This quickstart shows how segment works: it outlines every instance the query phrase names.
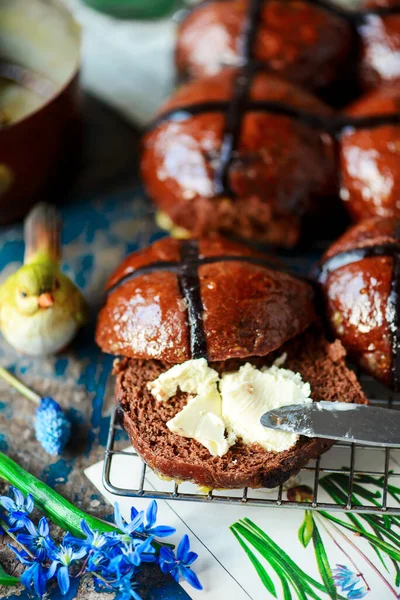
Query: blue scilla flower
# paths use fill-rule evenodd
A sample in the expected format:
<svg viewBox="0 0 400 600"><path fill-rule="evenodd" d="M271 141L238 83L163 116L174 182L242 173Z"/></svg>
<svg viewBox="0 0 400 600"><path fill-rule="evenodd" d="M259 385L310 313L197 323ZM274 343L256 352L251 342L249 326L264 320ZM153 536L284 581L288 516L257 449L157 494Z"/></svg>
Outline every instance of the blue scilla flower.
<svg viewBox="0 0 400 600"><path fill-rule="evenodd" d="M72 564L87 555L87 548L81 548L77 551L71 546L67 545L64 538L63 543L57 548L49 553L49 558L53 561L48 572L48 579L53 578L57 572L57 580L62 594L65 595L68 591L70 587L70 574L69 570Z"/></svg>
<svg viewBox="0 0 400 600"><path fill-rule="evenodd" d="M29 589L33 588L38 596L42 598L46 590L46 585L48 578L48 570L42 565L40 560L36 558L32 558L23 550L21 551L10 544L9 546L15 554L20 562L27 567L20 577L20 581L25 587Z"/></svg>
<svg viewBox="0 0 400 600"><path fill-rule="evenodd" d="M138 566L144 562L156 562L155 549L152 545L153 538L149 536L149 538L143 541L137 540L133 540L122 548L122 555L125 561L130 564L134 566Z"/></svg>
<svg viewBox="0 0 400 600"><path fill-rule="evenodd" d="M146 512L146 519L147 523L144 527L144 532L150 535L158 537L166 537L172 535L176 532L176 529L172 527L161 525L153 527L156 524L158 508L157 503L154 499L149 505Z"/></svg>
<svg viewBox="0 0 400 600"><path fill-rule="evenodd" d="M87 563L86 570L89 573L103 573L109 563L109 559L103 552L99 551L92 551L89 556Z"/></svg>
<svg viewBox="0 0 400 600"><path fill-rule="evenodd" d="M132 564L128 562L122 553L117 553L114 557L110 558L107 564L103 568L103 576L106 580L111 582L120 580L129 573L132 578L137 568Z"/></svg>
<svg viewBox="0 0 400 600"><path fill-rule="evenodd" d="M0 496L0 503L5 508L8 513L7 517L8 523L12 526L9 531L17 531L25 527L29 523L31 522L28 516L32 511L34 507L34 501L32 495L30 494L25 498L21 491L11 486L11 490L15 498L13 499L7 496Z"/></svg>
<svg viewBox="0 0 400 600"><path fill-rule="evenodd" d="M140 533L143 529L144 515L144 511L138 512L133 506L131 509L131 520L129 523L124 520L121 514L119 504L115 502L114 507L114 521L118 528L130 537L133 533Z"/></svg>
<svg viewBox="0 0 400 600"><path fill-rule="evenodd" d="M80 523L82 532L84 533L85 537L84 539L78 538L73 536L69 533L66 534L64 539L66 543L96 551L103 550L118 544L120 538L113 534L101 533L96 530L92 530L83 518Z"/></svg>
<svg viewBox="0 0 400 600"><path fill-rule="evenodd" d="M50 397L45 397L41 399L40 404L36 410L36 416L34 425L36 437L48 454L56 456L62 452L70 436L71 430L71 424L58 403Z"/></svg>
<svg viewBox="0 0 400 600"><path fill-rule="evenodd" d="M362 598L370 591L367 588L360 579L360 575L354 572L345 565L337 564L335 569L332 570L333 579L336 587L340 588L342 592L346 593L348 600L354 600Z"/></svg>
<svg viewBox="0 0 400 600"><path fill-rule="evenodd" d="M114 519L115 523L119 529L129 535L136 533L145 534L160 537L166 537L175 533L175 528L161 525L157 526L154 526L156 522L158 509L156 501L153 500L148 507L145 515L143 511L138 512L132 505L131 510L131 520L129 523L125 522L121 515L120 508L117 502L114 505Z"/></svg>
<svg viewBox="0 0 400 600"><path fill-rule="evenodd" d="M24 524L29 533L19 533L16 540L27 547L39 561L43 562L47 557L49 551L57 549L56 548L55 544L49 534L49 525L45 517L42 517L39 522L38 528L29 520Z"/></svg>
<svg viewBox="0 0 400 600"><path fill-rule="evenodd" d="M168 547L163 546L160 550L159 561L161 571L165 573L170 573L177 582L179 582L181 577L189 583L196 589L201 590L202 586L196 574L192 571L190 567L197 558L199 556L190 550L190 544L188 536L185 534L179 544L177 550L176 557L172 550Z"/></svg>
<svg viewBox="0 0 400 600"><path fill-rule="evenodd" d="M133 597L133 600L142 600L139 594L135 591L136 583L132 581L132 575L129 573L123 577L110 585L112 588L119 592L117 596L116 595L117 600L131 600Z"/></svg>

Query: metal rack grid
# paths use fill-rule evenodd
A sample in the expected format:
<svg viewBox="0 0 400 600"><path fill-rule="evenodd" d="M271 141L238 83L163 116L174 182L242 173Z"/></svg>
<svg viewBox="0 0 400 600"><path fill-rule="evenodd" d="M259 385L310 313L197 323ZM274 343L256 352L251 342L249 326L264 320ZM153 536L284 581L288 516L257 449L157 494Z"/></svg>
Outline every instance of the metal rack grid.
<svg viewBox="0 0 400 600"><path fill-rule="evenodd" d="M103 484L108 491L119 496L162 499L166 500L221 503L284 508L294 508L350 512L384 514L400 514L400 505L390 505L389 499L390 493L389 480L395 479L400 487L400 450L386 448L382 449L366 445L339 443L323 456L302 468L300 472L301 478L305 477L312 493L307 503L285 499L286 485L282 485L262 497L258 497L248 488L239 491L227 490L211 490L207 493L202 493L193 486L193 491L181 491L181 484L171 481L169 485L171 489L167 491L159 488L165 488L165 480L162 485L150 485L146 478L152 471L142 461L136 487L121 487L112 483L113 473L113 462L116 456L123 456L130 460L138 460L138 454L117 448L121 444L116 441L118 431L122 429L119 423L117 407L112 414L103 470ZM321 476L332 474L344 474L348 475L348 487L343 502L335 502L330 499L320 499L324 494L321 484ZM364 476L378 477L382 484L382 493L376 504L370 502L364 503L355 500L353 492L359 478ZM361 468L356 465L360 453L375 452L380 454L382 459L380 467ZM374 400L374 392L370 390L369 396L373 404L395 408L400 408L400 400L399 395L387 397L383 400ZM336 448L341 448L348 456L347 464L340 463L326 466L322 463L325 457L332 459ZM361 378L368 381L364 388L374 388L374 383L368 378ZM382 397L382 388L378 395ZM397 461L394 456L397 452Z"/></svg>

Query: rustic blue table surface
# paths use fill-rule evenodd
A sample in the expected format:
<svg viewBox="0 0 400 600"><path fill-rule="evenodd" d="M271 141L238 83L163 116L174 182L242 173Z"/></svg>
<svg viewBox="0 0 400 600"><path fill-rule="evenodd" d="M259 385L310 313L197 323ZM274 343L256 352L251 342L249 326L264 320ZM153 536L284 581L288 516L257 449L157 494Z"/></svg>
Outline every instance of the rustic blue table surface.
<svg viewBox="0 0 400 600"><path fill-rule="evenodd" d="M113 357L102 354L94 343L94 325L105 282L110 273L125 255L160 236L149 214L149 203L142 193L136 174L138 134L109 110L92 98L85 98L85 145L78 180L69 194L68 201L60 206L63 220L63 269L82 288L91 307L91 322L65 353L45 360L19 356L1 339L0 344L0 364L9 368L42 395L51 395L66 408L73 422L73 441L62 457L54 458L46 454L35 440L32 428L33 406L0 381L0 449L84 510L103 517L110 515L111 510L84 476L83 470L103 457L113 399L112 382L110 376ZM1 281L22 263L24 248L21 226L17 224L0 230L0 261ZM187 594L168 576L161 575L157 569L150 568L144 573L141 593L144 600L189 598ZM110 598L109 594L95 593L89 582L83 582L79 589L75 584L66 598ZM0 561L11 574L16 567L3 538L0 543ZM24 599L30 597L26 591L2 588L3 597ZM53 594L52 599L61 598L60 594Z"/></svg>

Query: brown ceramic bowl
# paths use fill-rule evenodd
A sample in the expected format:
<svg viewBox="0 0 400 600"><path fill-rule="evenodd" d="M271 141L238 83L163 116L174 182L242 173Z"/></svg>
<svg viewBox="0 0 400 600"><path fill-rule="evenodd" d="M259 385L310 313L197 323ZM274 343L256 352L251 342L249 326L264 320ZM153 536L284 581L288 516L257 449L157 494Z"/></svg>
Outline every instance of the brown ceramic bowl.
<svg viewBox="0 0 400 600"><path fill-rule="evenodd" d="M80 51L80 30L68 11L55 0L2 0L0 15L0 225L22 217L36 200L48 194L56 180L60 183L60 170L62 165L63 175L68 178L68 164L66 159L76 153L77 142L79 138L79 105L78 74Z"/></svg>

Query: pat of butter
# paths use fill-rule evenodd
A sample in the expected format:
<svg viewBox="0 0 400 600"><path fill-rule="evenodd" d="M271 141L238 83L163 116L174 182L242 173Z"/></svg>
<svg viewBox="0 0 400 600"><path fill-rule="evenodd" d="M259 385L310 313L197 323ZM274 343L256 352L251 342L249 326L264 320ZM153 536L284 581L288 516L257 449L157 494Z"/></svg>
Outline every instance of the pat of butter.
<svg viewBox="0 0 400 600"><path fill-rule="evenodd" d="M182 364L176 365L162 374L155 381L148 383L148 388L156 399L161 402L165 401L176 394L178 387L183 392L195 394L195 397L189 399L185 407L172 419L167 422L168 429L181 436L195 439L209 450L213 456L221 456L227 452L232 442L225 437L225 425L222 419L222 412L221 397L217 387L219 376L217 372L209 367L206 359L188 360Z"/></svg>
<svg viewBox="0 0 400 600"><path fill-rule="evenodd" d="M221 417L222 410L221 401L221 397L217 389L216 382L206 387L202 385L198 395L188 400L187 404L174 418L167 422L168 428L173 432L183 436L195 439L209 450L210 454L214 456L221 456L227 452L231 444L225 436L225 424Z"/></svg>
<svg viewBox="0 0 400 600"><path fill-rule="evenodd" d="M280 406L312 402L310 384L303 382L300 374L279 367L286 358L282 356L273 366L259 370L248 362L236 372L223 374L220 380L218 373L209 367L205 359L190 360L180 365L176 365L147 385L151 392L158 401L166 401L180 390L194 395L177 415L167 423L168 429L179 435L195 439L207 448L212 456L223 456L239 437L246 444L258 443L268 451L280 452L288 449L296 443L298 435L265 428L260 423L261 416L267 411Z"/></svg>
<svg viewBox="0 0 400 600"><path fill-rule="evenodd" d="M234 432L245 444L258 443L267 451L281 452L290 448L297 442L298 435L266 428L261 425L260 420L263 413L278 407L293 404L300 404L312 402L310 384L302 382L301 375L275 365L269 368L258 369L247 363L236 372L223 374L219 385L222 398L222 416L228 431Z"/></svg>
<svg viewBox="0 0 400 600"><path fill-rule="evenodd" d="M192 394L197 394L203 389L214 386L219 379L218 373L214 370L208 367L207 359L200 359L187 361L181 364L177 364L167 371L161 374L155 381L148 383L147 387L157 401L165 401L176 394L178 387L182 392L186 392Z"/></svg>

